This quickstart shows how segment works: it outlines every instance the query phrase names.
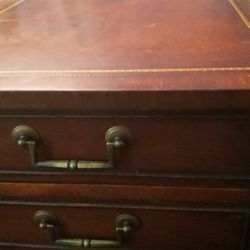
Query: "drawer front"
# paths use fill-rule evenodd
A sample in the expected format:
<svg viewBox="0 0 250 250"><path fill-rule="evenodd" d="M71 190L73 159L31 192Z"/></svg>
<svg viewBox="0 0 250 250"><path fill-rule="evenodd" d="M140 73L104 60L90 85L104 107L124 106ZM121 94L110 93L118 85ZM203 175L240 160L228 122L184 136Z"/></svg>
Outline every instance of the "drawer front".
<svg viewBox="0 0 250 250"><path fill-rule="evenodd" d="M57 234L56 239L70 239L85 238L101 240L116 240L115 223L117 216L125 214L136 217L139 221L138 225L127 235L123 237L122 244L131 247L140 247L172 249L172 250L195 249L240 250L242 246L244 231L244 226L246 217L244 213L204 209L197 210L189 208L146 207L142 208L134 206L128 207L116 205L112 206L98 205L70 204L66 205L58 204L23 204L25 203L13 204L1 203L0 208L1 219L0 230L0 246L9 243L22 244L55 245L50 239L50 230L39 228L34 220L34 215L39 211L46 211L57 218ZM50 225L54 223L50 219Z"/></svg>
<svg viewBox="0 0 250 250"><path fill-rule="evenodd" d="M37 171L37 168L32 167L28 151L16 144L11 135L12 130L19 125L26 125L32 128L39 134L40 140L37 148L39 161L58 160L90 160L107 161L105 134L109 128L118 125L123 126L130 130L133 138L131 143L124 149L116 149L114 155L115 162L113 169L97 170L103 172L137 173L196 174L204 174L241 175L250 176L250 170L250 120L246 118L218 118L214 117L174 118L90 118L65 117L1 117L0 122L0 130L1 136L0 149L1 153L0 160L0 169L5 170L18 170ZM46 167L41 169L46 171L54 169ZM56 168L57 172L65 169ZM86 172L91 170L81 170Z"/></svg>

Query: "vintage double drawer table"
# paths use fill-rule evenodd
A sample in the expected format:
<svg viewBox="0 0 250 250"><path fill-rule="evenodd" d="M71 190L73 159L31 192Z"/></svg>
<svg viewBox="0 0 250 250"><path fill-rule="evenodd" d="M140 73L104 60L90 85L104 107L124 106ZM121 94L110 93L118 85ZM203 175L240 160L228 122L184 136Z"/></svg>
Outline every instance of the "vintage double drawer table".
<svg viewBox="0 0 250 250"><path fill-rule="evenodd" d="M249 223L250 199L250 4L248 0L84 0L0 0L0 249L76 249L81 248L128 249L205 250L250 250L250 228Z"/></svg>

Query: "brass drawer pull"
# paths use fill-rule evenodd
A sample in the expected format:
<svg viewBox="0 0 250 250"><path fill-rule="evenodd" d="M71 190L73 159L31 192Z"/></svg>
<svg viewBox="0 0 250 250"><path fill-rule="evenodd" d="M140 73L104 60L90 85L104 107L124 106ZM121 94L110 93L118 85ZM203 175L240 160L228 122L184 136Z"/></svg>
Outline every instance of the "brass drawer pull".
<svg viewBox="0 0 250 250"><path fill-rule="evenodd" d="M115 220L115 224L116 240L89 239L85 238L81 239L73 239L63 238L59 237L58 233L59 229L59 222L58 218L54 215L47 211L37 211L34 216L35 222L39 228L49 230L52 242L56 245L66 246L73 247L92 248L112 247L120 247L124 245L125 236L133 231L139 227L139 220L135 216L126 214L122 214L117 216Z"/></svg>
<svg viewBox="0 0 250 250"><path fill-rule="evenodd" d="M30 155L31 161L32 166L37 167L68 169L74 170L77 169L106 169L113 168L114 166L115 151L120 149L127 148L132 141L132 136L130 132L127 128L120 126L115 126L108 129L105 135L107 155L108 161L93 161L71 160L53 160L39 161L37 155L37 146L40 140L39 134L32 128L25 125L21 125L16 127L12 131L12 136L17 145L28 149Z"/></svg>

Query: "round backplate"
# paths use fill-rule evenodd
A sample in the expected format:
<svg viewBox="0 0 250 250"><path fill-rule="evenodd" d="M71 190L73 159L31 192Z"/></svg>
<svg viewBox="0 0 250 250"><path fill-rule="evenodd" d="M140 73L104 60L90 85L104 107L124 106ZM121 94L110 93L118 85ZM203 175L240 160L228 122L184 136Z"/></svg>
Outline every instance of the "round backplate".
<svg viewBox="0 0 250 250"><path fill-rule="evenodd" d="M32 128L28 126L24 125L20 125L16 127L12 130L12 137L16 143L21 139L24 138L26 140L39 141L39 136L37 132Z"/></svg>
<svg viewBox="0 0 250 250"><path fill-rule="evenodd" d="M126 128L122 126L115 126L108 129L105 135L105 138L106 142L113 142L118 138L125 142L126 145L128 145L132 143L133 139L131 132Z"/></svg>
<svg viewBox="0 0 250 250"><path fill-rule="evenodd" d="M138 228L140 224L140 223L137 217L133 216L134 215L124 214L120 214L122 215L118 215L115 220L115 225L118 227L122 226L124 223L128 223L130 225L134 228Z"/></svg>
<svg viewBox="0 0 250 250"><path fill-rule="evenodd" d="M35 223L39 226L42 223L53 225L57 225L58 224L58 220L56 216L51 213L47 211L41 210L42 211L37 211L34 215L34 219Z"/></svg>

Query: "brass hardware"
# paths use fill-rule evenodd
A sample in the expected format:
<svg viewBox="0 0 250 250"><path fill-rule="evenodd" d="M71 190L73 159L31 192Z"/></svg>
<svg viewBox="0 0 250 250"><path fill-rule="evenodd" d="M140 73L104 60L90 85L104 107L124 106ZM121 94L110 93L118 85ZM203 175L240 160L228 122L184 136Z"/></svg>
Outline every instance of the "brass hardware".
<svg viewBox="0 0 250 250"><path fill-rule="evenodd" d="M58 229L59 221L56 216L47 211L37 211L34 216L35 223L37 224L39 228L44 229L50 230L51 238L52 242L56 245L66 246L73 247L92 248L119 247L124 246L125 236L133 231L139 227L139 220L135 216L126 214L122 214L117 216L115 220L115 224L116 240L89 239L85 238L81 239L74 239L62 238L58 236Z"/></svg>
<svg viewBox="0 0 250 250"><path fill-rule="evenodd" d="M58 225L58 221L57 217L52 214L49 212L41 210L36 212L34 218L35 222L39 227L44 229L46 228L50 228L54 227Z"/></svg>
<svg viewBox="0 0 250 250"><path fill-rule="evenodd" d="M55 160L39 161L37 155L37 146L40 140L39 134L32 128L25 125L21 125L14 128L12 132L12 136L17 145L28 149L30 156L32 166L37 167L51 168L68 169L72 170L81 169L105 169L114 168L115 150L119 150L128 147L132 140L132 136L130 132L127 128L120 126L115 126L108 129L105 135L107 155L108 160L106 162L102 161L93 161L71 160Z"/></svg>

